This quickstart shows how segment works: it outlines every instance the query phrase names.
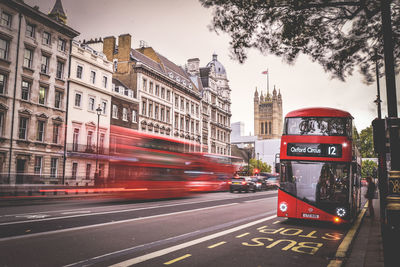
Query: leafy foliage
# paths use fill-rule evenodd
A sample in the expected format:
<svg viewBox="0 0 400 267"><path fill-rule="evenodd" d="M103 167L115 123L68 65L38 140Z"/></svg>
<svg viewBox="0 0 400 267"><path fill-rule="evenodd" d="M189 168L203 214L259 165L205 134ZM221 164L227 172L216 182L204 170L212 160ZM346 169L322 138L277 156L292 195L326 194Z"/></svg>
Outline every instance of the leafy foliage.
<svg viewBox="0 0 400 267"><path fill-rule="evenodd" d="M256 168L260 170L260 172L271 172L272 168L271 166L266 163L262 162L261 160L251 159L250 160L250 169L252 174L254 172L252 171Z"/></svg>
<svg viewBox="0 0 400 267"><path fill-rule="evenodd" d="M359 136L358 147L359 147L362 158L372 158L376 157L375 152L374 154L373 136L373 132L372 126L369 126L361 131Z"/></svg>
<svg viewBox="0 0 400 267"><path fill-rule="evenodd" d="M371 177L376 178L377 174L377 168L378 166L374 161L370 160L365 160L362 162L362 166L361 173L362 177L364 178L368 176L373 176Z"/></svg>
<svg viewBox="0 0 400 267"><path fill-rule="evenodd" d="M232 55L241 62L246 61L248 48L256 48L265 54L270 53L282 57L289 63L293 63L300 53L308 55L334 77L343 80L357 69L363 74L367 83L373 82L375 75L374 55L377 48L378 55L383 55L383 41L381 27L380 1L372 0L274 0L199 0L205 8L213 8L213 20L210 29L228 33L231 38L230 42ZM400 66L400 0L391 0L393 40L394 48L395 65Z"/></svg>

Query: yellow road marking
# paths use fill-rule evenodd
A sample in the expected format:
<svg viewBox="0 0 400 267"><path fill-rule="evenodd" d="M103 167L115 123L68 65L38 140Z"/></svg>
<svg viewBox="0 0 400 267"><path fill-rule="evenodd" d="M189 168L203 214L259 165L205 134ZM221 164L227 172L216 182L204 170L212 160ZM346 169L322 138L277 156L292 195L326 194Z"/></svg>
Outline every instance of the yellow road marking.
<svg viewBox="0 0 400 267"><path fill-rule="evenodd" d="M276 221L272 224L276 224L281 222L280 221Z"/></svg>
<svg viewBox="0 0 400 267"><path fill-rule="evenodd" d="M246 233L236 236L236 238L240 238L244 236L251 234L249 233Z"/></svg>
<svg viewBox="0 0 400 267"><path fill-rule="evenodd" d="M164 263L164 265L168 265L172 264L176 262L184 259L191 256L191 254L187 254L185 255L180 257Z"/></svg>
<svg viewBox="0 0 400 267"><path fill-rule="evenodd" d="M226 243L227 242L223 241L221 242L220 242L210 246L207 247L209 248L213 248L221 245Z"/></svg>
<svg viewBox="0 0 400 267"><path fill-rule="evenodd" d="M348 232L347 234L342 241L337 250L335 257L336 259L330 261L330 262L327 267L333 267L342 266L343 260L345 258L350 246L353 241L355 236L357 233L365 214L368 206L368 202L367 202L364 207L361 211L356 220L356 221Z"/></svg>
<svg viewBox="0 0 400 267"><path fill-rule="evenodd" d="M268 226L264 226L257 228L257 230L260 230L266 228Z"/></svg>

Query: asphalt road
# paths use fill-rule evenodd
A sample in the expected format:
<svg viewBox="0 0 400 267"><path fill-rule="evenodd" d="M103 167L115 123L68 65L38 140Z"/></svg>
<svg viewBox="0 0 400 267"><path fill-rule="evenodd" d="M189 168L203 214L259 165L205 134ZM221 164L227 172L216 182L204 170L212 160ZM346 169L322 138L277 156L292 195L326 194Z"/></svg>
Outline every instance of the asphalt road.
<svg viewBox="0 0 400 267"><path fill-rule="evenodd" d="M335 253L348 227L319 222L288 220L276 217L277 191L252 193L233 193L226 192L197 195L182 199L140 202L116 199L106 199L50 200L31 203L26 201L0 206L0 266L7 266L146 266L269 266L326 266Z"/></svg>

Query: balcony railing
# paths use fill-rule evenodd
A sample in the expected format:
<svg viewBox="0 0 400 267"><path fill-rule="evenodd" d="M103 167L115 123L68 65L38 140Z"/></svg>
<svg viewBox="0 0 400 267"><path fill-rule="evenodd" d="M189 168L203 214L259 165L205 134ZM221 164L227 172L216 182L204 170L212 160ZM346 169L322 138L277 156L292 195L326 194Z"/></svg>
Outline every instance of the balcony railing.
<svg viewBox="0 0 400 267"><path fill-rule="evenodd" d="M86 145L69 143L68 145L67 143L67 151L70 152L74 152L87 153L96 154L96 145ZM100 146L99 147L99 154L108 154L109 150L110 149Z"/></svg>

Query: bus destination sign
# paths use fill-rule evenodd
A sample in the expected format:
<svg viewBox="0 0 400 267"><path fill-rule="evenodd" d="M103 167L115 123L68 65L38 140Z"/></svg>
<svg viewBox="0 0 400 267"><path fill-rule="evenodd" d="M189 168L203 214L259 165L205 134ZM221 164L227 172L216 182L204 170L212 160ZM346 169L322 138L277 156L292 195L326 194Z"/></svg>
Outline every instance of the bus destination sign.
<svg viewBox="0 0 400 267"><path fill-rule="evenodd" d="M290 156L316 157L335 157L339 158L342 157L342 148L341 144L326 144L304 143L288 143L287 148L287 155Z"/></svg>

